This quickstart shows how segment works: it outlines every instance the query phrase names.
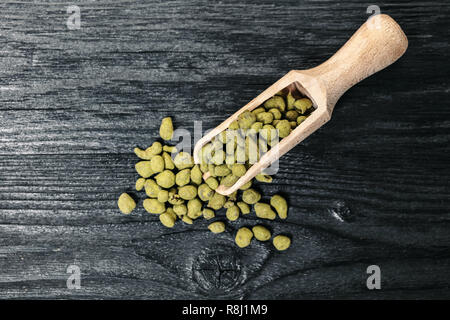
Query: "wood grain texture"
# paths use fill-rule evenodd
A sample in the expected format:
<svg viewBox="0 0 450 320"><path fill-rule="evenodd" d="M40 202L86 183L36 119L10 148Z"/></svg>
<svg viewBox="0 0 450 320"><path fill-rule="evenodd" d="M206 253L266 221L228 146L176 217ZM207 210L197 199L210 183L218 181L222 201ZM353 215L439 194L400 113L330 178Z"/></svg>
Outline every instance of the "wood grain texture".
<svg viewBox="0 0 450 320"><path fill-rule="evenodd" d="M269 196L279 191L288 197L290 208L288 220L266 223L274 232L291 234L294 243L286 253L276 253L270 244L254 242L242 251L233 244L233 233L238 227L259 222L253 214L229 224L226 234L212 235L204 221L167 229L140 207L130 217L119 214L115 202L122 191L132 191L135 180L133 146L146 146L156 138L161 117L172 115L176 126L193 131L193 120L203 120L205 129L215 126L291 69L305 69L320 63L332 55L367 18L366 5L356 1L223 1L177 0L173 1L10 1L0 3L0 238L0 298L185 299L231 298L235 299L364 298L450 298L450 245L449 142L450 138L448 20L450 4L438 2L380 2L381 11L390 15L401 25L409 39L409 49L398 62L354 87L339 100L330 122L283 157L274 184L259 186ZM366 268L375 263L382 269L382 290L366 290ZM73 263L82 268L81 290L66 289L66 268ZM67 30L67 6L77 4L81 10L81 30Z"/></svg>

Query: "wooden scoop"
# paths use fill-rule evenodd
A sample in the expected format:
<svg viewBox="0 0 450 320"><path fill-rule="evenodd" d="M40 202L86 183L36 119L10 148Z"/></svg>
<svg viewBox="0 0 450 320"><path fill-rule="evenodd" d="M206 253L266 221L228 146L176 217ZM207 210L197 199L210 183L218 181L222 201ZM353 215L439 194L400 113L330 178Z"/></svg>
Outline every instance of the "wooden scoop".
<svg viewBox="0 0 450 320"><path fill-rule="evenodd" d="M263 155L258 162L252 165L245 174L231 187L219 186L216 190L219 194L228 195L236 191L279 158L315 131L329 120L335 105L339 98L350 88L362 80L390 65L403 55L408 45L408 40L401 28L390 16L383 14L373 16L366 21L344 45L341 49L325 62L318 66L307 70L292 70L231 116L222 123L199 140L196 144L194 150L194 163L200 163L199 152L204 145L221 132L227 129L231 123L237 119L240 114L246 110L252 111L281 90L290 86L295 88L312 101L315 109L309 117L298 126L286 137L281 140L277 148L273 148ZM206 177L210 174L206 173Z"/></svg>

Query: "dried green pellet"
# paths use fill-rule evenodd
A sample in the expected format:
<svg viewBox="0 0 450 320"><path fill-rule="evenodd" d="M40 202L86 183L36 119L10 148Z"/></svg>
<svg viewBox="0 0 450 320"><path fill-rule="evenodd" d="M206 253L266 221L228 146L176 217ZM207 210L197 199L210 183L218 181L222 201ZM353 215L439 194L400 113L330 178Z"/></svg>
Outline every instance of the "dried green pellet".
<svg viewBox="0 0 450 320"><path fill-rule="evenodd" d="M297 122L295 121L290 121L289 124L290 122L291 129L295 129L297 126Z"/></svg>
<svg viewBox="0 0 450 320"><path fill-rule="evenodd" d="M237 163L232 165L232 170L231 170L234 176L239 177L243 176L246 172L247 171L245 166L246 165Z"/></svg>
<svg viewBox="0 0 450 320"><path fill-rule="evenodd" d="M187 224L193 224L193 220L186 215L184 217L183 215L182 221L186 223Z"/></svg>
<svg viewBox="0 0 450 320"><path fill-rule="evenodd" d="M201 163L200 165L200 169L202 173L205 173L209 171L208 166L206 163Z"/></svg>
<svg viewBox="0 0 450 320"><path fill-rule="evenodd" d="M234 201L228 200L227 200L224 205L223 207L227 209L235 205Z"/></svg>
<svg viewBox="0 0 450 320"><path fill-rule="evenodd" d="M191 169L190 176L191 181L196 184L199 185L202 183L202 173L200 169L199 165L193 165L195 166Z"/></svg>
<svg viewBox="0 0 450 320"><path fill-rule="evenodd" d="M215 166L214 171L215 176L222 177L222 176L226 176L231 173L231 171L227 166L226 164L221 164L223 165L219 165Z"/></svg>
<svg viewBox="0 0 450 320"><path fill-rule="evenodd" d="M278 195L273 195L270 200L270 204L276 211L281 219L286 219L287 217L287 213L288 209L287 202L282 196Z"/></svg>
<svg viewBox="0 0 450 320"><path fill-rule="evenodd" d="M271 232L266 228L260 225L259 225L252 227L252 231L256 239L260 241L265 241L269 240L271 236Z"/></svg>
<svg viewBox="0 0 450 320"><path fill-rule="evenodd" d="M221 180L221 184L227 187L231 187L232 186L236 183L239 178L239 177L234 176L233 174L229 174L229 175L225 177Z"/></svg>
<svg viewBox="0 0 450 320"><path fill-rule="evenodd" d="M252 124L256 121L256 115L247 110L240 114L238 118L239 127L242 129L246 129L250 128Z"/></svg>
<svg viewBox="0 0 450 320"><path fill-rule="evenodd" d="M221 209L224 205L226 201L226 197L216 192L214 194L209 201L207 206L212 209L217 210Z"/></svg>
<svg viewBox="0 0 450 320"><path fill-rule="evenodd" d="M159 155L154 155L156 156L153 156L150 162L151 164L151 168L154 173L158 173L163 171L165 166L165 165L163 157Z"/></svg>
<svg viewBox="0 0 450 320"><path fill-rule="evenodd" d="M172 207L168 207L165 212L165 213L170 215L174 218L175 222L177 220L177 216Z"/></svg>
<svg viewBox="0 0 450 320"><path fill-rule="evenodd" d="M308 117L304 116L299 116L296 121L297 123L297 125L299 125Z"/></svg>
<svg viewBox="0 0 450 320"><path fill-rule="evenodd" d="M291 130L291 128L290 124L288 120L279 120L281 121L277 123L276 128L277 129L279 133L279 137L282 138L286 137L290 134Z"/></svg>
<svg viewBox="0 0 450 320"><path fill-rule="evenodd" d="M144 187L145 183L146 180L144 178L140 178L136 180L135 188L137 191L141 191Z"/></svg>
<svg viewBox="0 0 450 320"><path fill-rule="evenodd" d="M171 146L165 145L163 147L163 151L170 153L175 153L177 152L177 148L175 146Z"/></svg>
<svg viewBox="0 0 450 320"><path fill-rule="evenodd" d="M164 170L164 171L155 176L156 182L158 185L162 187L167 189L172 187L175 183L175 175L172 171L166 170Z"/></svg>
<svg viewBox="0 0 450 320"><path fill-rule="evenodd" d="M153 198L157 198L159 193L161 189L159 185L152 179L147 179L144 185L145 191L148 197Z"/></svg>
<svg viewBox="0 0 450 320"><path fill-rule="evenodd" d="M165 168L169 170L172 170L176 167L175 166L171 157L167 152L163 152L162 156L164 160L164 164Z"/></svg>
<svg viewBox="0 0 450 320"><path fill-rule="evenodd" d="M251 230L245 227L238 229L235 239L235 243L241 248L247 247L250 244L253 237L253 234Z"/></svg>
<svg viewBox="0 0 450 320"><path fill-rule="evenodd" d="M277 96L275 96L269 99L264 103L264 107L267 109L277 108L281 111L284 112L286 107L283 97Z"/></svg>
<svg viewBox="0 0 450 320"><path fill-rule="evenodd" d="M162 213L159 217L161 223L166 227L171 228L174 226L176 219L175 217L168 213Z"/></svg>
<svg viewBox="0 0 450 320"><path fill-rule="evenodd" d="M210 177L206 179L205 182L212 190L215 190L218 186L219 184L216 178L212 177Z"/></svg>
<svg viewBox="0 0 450 320"><path fill-rule="evenodd" d="M252 181L251 180L246 183L240 188L238 189L240 190L244 190L244 191L249 189L252 185Z"/></svg>
<svg viewBox="0 0 450 320"><path fill-rule="evenodd" d="M268 124L272 122L274 118L274 117L273 113L269 112L263 112L256 115L256 118L258 122L262 122L264 124Z"/></svg>
<svg viewBox="0 0 450 320"><path fill-rule="evenodd" d="M283 251L289 248L291 241L289 237L283 235L279 235L273 238L273 244L275 248L279 251Z"/></svg>
<svg viewBox="0 0 450 320"><path fill-rule="evenodd" d="M232 205L232 206L228 208L226 212L226 216L228 220L233 221L237 220L239 217L239 215L240 211L238 206L234 205Z"/></svg>
<svg viewBox="0 0 450 320"><path fill-rule="evenodd" d="M299 115L299 113L298 112L294 110L289 110L291 111L287 111L285 115L286 119L290 121L296 121L296 120Z"/></svg>
<svg viewBox="0 0 450 320"><path fill-rule="evenodd" d="M135 148L134 149L134 153L141 159L146 160L150 160L153 155L149 153L148 153L144 150L141 149L137 147Z"/></svg>
<svg viewBox="0 0 450 320"><path fill-rule="evenodd" d="M251 213L250 212L250 208L248 204L244 202L237 202L237 206L238 206L240 210L243 215Z"/></svg>
<svg viewBox="0 0 450 320"><path fill-rule="evenodd" d="M145 210L150 213L155 214L160 214L164 212L165 211L165 207L164 203L159 202L157 199L152 199L148 198L144 200L143 205Z"/></svg>
<svg viewBox="0 0 450 320"><path fill-rule="evenodd" d="M150 161L141 161L137 163L136 162L135 168L137 172L141 177L146 178L150 177L150 176L155 173L152 170Z"/></svg>
<svg viewBox="0 0 450 320"><path fill-rule="evenodd" d="M263 174L259 174L255 176L255 179L258 181L267 183L271 183L273 180L273 178L269 175Z"/></svg>
<svg viewBox="0 0 450 320"><path fill-rule="evenodd" d="M245 203L250 204L254 204L258 202L261 198L261 194L257 191L253 189L248 189L243 192L242 199Z"/></svg>
<svg viewBox="0 0 450 320"><path fill-rule="evenodd" d="M202 214L202 205L201 201L197 198L195 198L190 200L189 200L187 204L187 209L188 213L187 214L191 219L195 219L201 216Z"/></svg>
<svg viewBox="0 0 450 320"><path fill-rule="evenodd" d="M193 160L191 155L185 152L181 152L177 154L174 159L174 163L177 168L177 169L182 170L188 168L192 168L194 165Z"/></svg>
<svg viewBox="0 0 450 320"><path fill-rule="evenodd" d="M218 221L211 223L208 227L208 228L211 232L215 233L215 234L224 232L225 230L225 225L224 223L220 221Z"/></svg>
<svg viewBox="0 0 450 320"><path fill-rule="evenodd" d="M296 100L294 104L294 107L302 114L304 114L308 109L312 107L312 103L310 99L306 98L301 98L303 99Z"/></svg>
<svg viewBox="0 0 450 320"><path fill-rule="evenodd" d="M237 199L237 191L234 192L228 195L228 200L231 201L236 201Z"/></svg>
<svg viewBox="0 0 450 320"><path fill-rule="evenodd" d="M167 118L163 118L161 124L159 132L162 139L166 140L170 140L172 139L174 130L172 121L171 117L165 117Z"/></svg>
<svg viewBox="0 0 450 320"><path fill-rule="evenodd" d="M276 214L271 208L269 204L263 203L256 203L254 206L255 212L257 217L265 219L273 220L276 218Z"/></svg>
<svg viewBox="0 0 450 320"><path fill-rule="evenodd" d="M286 98L287 104L287 110L292 110L294 107L295 98L292 96L291 92L289 92Z"/></svg>
<svg viewBox="0 0 450 320"><path fill-rule="evenodd" d="M118 206L120 211L125 214L129 214L135 209L136 205L136 204L134 200L131 196L126 193L122 193L119 197L118 202Z"/></svg>
<svg viewBox="0 0 450 320"><path fill-rule="evenodd" d="M259 107L251 111L254 115L258 115L257 114L265 112L265 108L263 107Z"/></svg>
<svg viewBox="0 0 450 320"><path fill-rule="evenodd" d="M190 200L194 199L197 195L197 188L194 186L190 185L186 185L179 188L178 193L181 198L185 200Z"/></svg>
<svg viewBox="0 0 450 320"><path fill-rule="evenodd" d="M226 155L225 151L221 150L216 150L212 159L212 161L217 167L225 162Z"/></svg>
<svg viewBox="0 0 450 320"><path fill-rule="evenodd" d="M206 202L207 201L214 195L214 191L206 184L201 184L198 188L198 195L201 200Z"/></svg>
<svg viewBox="0 0 450 320"><path fill-rule="evenodd" d="M281 119L282 115L279 109L275 108L273 108L268 111L271 113L272 113L273 117L274 120L278 120Z"/></svg>
<svg viewBox="0 0 450 320"><path fill-rule="evenodd" d="M175 181L178 186L182 186L186 185L190 183L191 171L190 169L183 169L176 174Z"/></svg>
<svg viewBox="0 0 450 320"><path fill-rule="evenodd" d="M163 203L168 201L169 193L167 190L160 190L157 197L158 201Z"/></svg>
<svg viewBox="0 0 450 320"><path fill-rule="evenodd" d="M255 131L256 133L260 131L263 126L263 123L261 122L256 122L252 124L250 129Z"/></svg>
<svg viewBox="0 0 450 320"><path fill-rule="evenodd" d="M238 130L239 128L238 120L237 122L236 120L232 122L229 127L230 130Z"/></svg>
<svg viewBox="0 0 450 320"><path fill-rule="evenodd" d="M204 208L202 212L203 216L206 220L209 220L215 217L215 213L214 210L206 208Z"/></svg>
<svg viewBox="0 0 450 320"><path fill-rule="evenodd" d="M173 208L174 212L179 216L182 216L187 214L187 208L185 204L176 204L178 205L174 205Z"/></svg>

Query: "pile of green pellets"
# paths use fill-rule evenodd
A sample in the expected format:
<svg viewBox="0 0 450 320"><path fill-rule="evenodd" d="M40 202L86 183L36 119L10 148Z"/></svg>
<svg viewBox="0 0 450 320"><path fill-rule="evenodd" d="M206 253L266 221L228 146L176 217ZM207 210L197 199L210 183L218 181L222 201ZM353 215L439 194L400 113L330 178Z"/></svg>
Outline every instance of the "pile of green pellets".
<svg viewBox="0 0 450 320"><path fill-rule="evenodd" d="M283 139L310 114L313 108L310 100L303 97L295 99L290 92L280 92L265 102L264 106L242 113L237 120L230 125L228 132L222 132L201 149L200 164L195 164L191 155L185 152L178 152L174 146L156 141L146 149L135 148L134 153L142 160L136 163L135 168L140 177L137 179L135 187L137 191L144 190L148 198L143 201L143 207L149 213L158 215L162 224L169 228L173 227L178 219L189 225L202 216L205 220L215 220L217 211L226 208L226 218L230 221L235 221L242 215L251 214L251 204L257 217L263 219L274 220L277 216L281 219L287 219L288 206L286 201L282 196L277 194L271 197L269 203L261 202L261 193L252 187L253 182L251 180L237 191L227 196L222 195L214 190L220 185L231 186L245 173L251 165L248 160L252 156L249 154L250 144L256 140L248 131L259 133L259 137L267 141L267 146L261 150L261 144L257 143L258 157L269 150L278 140L273 139L274 134ZM260 241L268 241L272 236L270 231L262 225L255 225L251 230L245 227L238 229L234 240L238 246L243 248L249 245L253 237ZM137 205L130 195L124 193L119 196L118 204L120 211L125 214L131 213ZM172 139L174 130L171 117L163 118L160 128L160 137L167 142ZM278 235L273 238L273 245L278 251L286 250L290 245L290 237ZM207 228L214 233L225 232L226 223L219 220L211 223ZM258 181L268 183L272 182L272 177L262 172L254 178ZM238 131L238 135L228 135L229 130Z"/></svg>

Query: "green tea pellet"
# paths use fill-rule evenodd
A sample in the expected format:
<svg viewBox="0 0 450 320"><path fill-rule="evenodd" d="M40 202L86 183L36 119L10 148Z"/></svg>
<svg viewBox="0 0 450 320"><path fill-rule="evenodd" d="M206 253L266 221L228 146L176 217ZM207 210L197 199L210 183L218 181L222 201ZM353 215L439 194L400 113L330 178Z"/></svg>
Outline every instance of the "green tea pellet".
<svg viewBox="0 0 450 320"><path fill-rule="evenodd" d="M224 232L225 230L225 224L223 222L217 221L218 222L214 222L209 225L208 228L211 232L215 233L215 234Z"/></svg>
<svg viewBox="0 0 450 320"><path fill-rule="evenodd" d="M155 176L156 182L158 185L162 187L167 189L172 187L175 183L175 176L173 172L168 170L164 170L164 171Z"/></svg>
<svg viewBox="0 0 450 320"><path fill-rule="evenodd" d="M162 120L159 132L162 139L166 140L170 140L172 139L174 130L172 121L171 117L167 117Z"/></svg>
<svg viewBox="0 0 450 320"><path fill-rule="evenodd" d="M182 170L188 168L192 168L194 165L193 160L191 155L185 152L180 152L175 156L174 161L175 166L180 170Z"/></svg>
<svg viewBox="0 0 450 320"><path fill-rule="evenodd" d="M164 167L169 170L173 170L175 167L175 166L171 157L167 152L163 152L162 156L164 160Z"/></svg>
<svg viewBox="0 0 450 320"><path fill-rule="evenodd" d="M215 213L214 210L206 208L204 208L202 212L203 216L206 220L209 220L215 217Z"/></svg>
<svg viewBox="0 0 450 320"><path fill-rule="evenodd" d="M244 164L243 164L236 163L232 165L232 172L234 176L239 177L243 176L246 172L246 168Z"/></svg>
<svg viewBox="0 0 450 320"><path fill-rule="evenodd" d="M296 121L297 123L297 125L299 125L308 117L304 116L299 116Z"/></svg>
<svg viewBox="0 0 450 320"><path fill-rule="evenodd" d="M285 219L287 218L287 214L288 208L286 200L281 196L279 195L275 195L271 197L270 202L271 206L275 209L278 215L281 219Z"/></svg>
<svg viewBox="0 0 450 320"><path fill-rule="evenodd" d="M146 160L150 160L153 155L149 153L148 153L144 150L141 149L137 147L135 148L134 149L134 153L141 159Z"/></svg>
<svg viewBox="0 0 450 320"><path fill-rule="evenodd" d="M163 157L159 155L154 155L156 156L153 156L150 162L151 164L151 168L154 173L159 173L163 171L165 166L165 163Z"/></svg>
<svg viewBox="0 0 450 320"><path fill-rule="evenodd" d="M271 208L269 204L263 203L256 203L254 206L255 212L257 217L260 218L266 219L273 220L276 218L276 214Z"/></svg>
<svg viewBox="0 0 450 320"><path fill-rule="evenodd" d="M235 205L229 207L226 212L226 216L228 220L232 221L236 221L239 217L239 207Z"/></svg>
<svg viewBox="0 0 450 320"><path fill-rule="evenodd" d="M261 198L261 194L257 191L253 189L248 189L244 191L242 197L243 201L248 204L254 204L258 202Z"/></svg>
<svg viewBox="0 0 450 320"><path fill-rule="evenodd" d="M284 112L286 107L285 101L284 101L283 97L277 96L275 96L269 99L264 103L264 107L267 109L277 108L282 112Z"/></svg>
<svg viewBox="0 0 450 320"><path fill-rule="evenodd" d="M303 99L296 100L294 104L294 106L297 110L303 114L310 108L312 107L312 101L307 98L301 98Z"/></svg>
<svg viewBox="0 0 450 320"><path fill-rule="evenodd" d="M288 120L279 120L281 121L276 124L276 128L279 132L279 137L282 138L286 137L290 134L291 130L291 126Z"/></svg>
<svg viewBox="0 0 450 320"><path fill-rule="evenodd" d="M197 189L196 187L191 185L187 185L187 186L180 187L178 192L181 198L185 200L190 200L194 199L197 195Z"/></svg>
<svg viewBox="0 0 450 320"><path fill-rule="evenodd" d="M118 201L118 206L120 211L125 214L129 214L135 209L136 205L136 204L134 200L131 196L126 193L122 193L119 198Z"/></svg>
<svg viewBox="0 0 450 320"><path fill-rule="evenodd" d="M167 213L162 213L159 217L161 223L166 227L171 228L173 227L175 223L175 219L171 214Z"/></svg>
<svg viewBox="0 0 450 320"><path fill-rule="evenodd" d="M226 197L216 192L214 194L209 201L207 206L212 209L217 210L221 209L224 205L226 201Z"/></svg>
<svg viewBox="0 0 450 320"><path fill-rule="evenodd" d="M187 214L191 219L195 219L201 216L202 214L202 204L198 198L195 198L188 201L187 206L188 213Z"/></svg>
<svg viewBox="0 0 450 320"><path fill-rule="evenodd" d="M237 233L235 239L236 244L241 248L247 247L250 244L253 237L253 234L251 230L245 227L241 228L240 228Z"/></svg>
<svg viewBox="0 0 450 320"><path fill-rule="evenodd" d="M187 224L193 224L193 220L186 215L184 217L183 215L182 221Z"/></svg>
<svg viewBox="0 0 450 320"><path fill-rule="evenodd" d="M136 163L135 167L136 171L141 177L145 178L149 178L154 173L152 170L150 161L141 161L137 163Z"/></svg>
<svg viewBox="0 0 450 320"><path fill-rule="evenodd" d="M252 185L252 181L251 180L249 181L240 188L238 189L240 190L244 190L244 191L249 189Z"/></svg>
<svg viewBox="0 0 450 320"><path fill-rule="evenodd" d="M255 179L258 181L266 183L270 183L274 180L273 179L271 176L264 174L259 174L255 176Z"/></svg>
<svg viewBox="0 0 450 320"><path fill-rule="evenodd" d="M256 121L256 115L247 110L240 114L238 118L239 127L242 129L246 129L250 128L252 124Z"/></svg>
<svg viewBox="0 0 450 320"><path fill-rule="evenodd" d="M195 165L191 170L190 174L190 178L192 182L198 185L200 185L202 182L202 173L200 169L199 165Z"/></svg>
<svg viewBox="0 0 450 320"><path fill-rule="evenodd" d="M251 213L250 212L250 208L248 204L244 202L237 202L237 206L238 206L240 210L243 215Z"/></svg>
<svg viewBox="0 0 450 320"><path fill-rule="evenodd" d="M219 184L216 178L212 177L210 177L206 179L205 182L212 190L215 190L218 186Z"/></svg>
<svg viewBox="0 0 450 320"><path fill-rule="evenodd" d="M187 208L185 204L176 204L178 205L174 205L173 208L174 212L179 216L182 216L187 214Z"/></svg>
<svg viewBox="0 0 450 320"><path fill-rule="evenodd" d="M176 174L176 184L179 186L184 186L190 183L191 171L190 169L183 169Z"/></svg>
<svg viewBox="0 0 450 320"><path fill-rule="evenodd" d="M279 235L273 238L273 244L278 251L283 251L289 248L291 241L289 237L283 235Z"/></svg>
<svg viewBox="0 0 450 320"><path fill-rule="evenodd" d="M152 199L148 198L144 200L143 205L145 210L150 213L155 214L160 214L164 212L165 211L165 207L164 203L159 202L157 199Z"/></svg>
<svg viewBox="0 0 450 320"><path fill-rule="evenodd" d="M153 198L157 198L159 193L161 189L157 183L152 179L147 179L144 185L145 191L148 197Z"/></svg>
<svg viewBox="0 0 450 320"><path fill-rule="evenodd" d="M207 201L214 195L214 191L206 184L201 184L198 188L198 195L201 200L205 202Z"/></svg>
<svg viewBox="0 0 450 320"><path fill-rule="evenodd" d="M260 225L257 225L252 228L253 233L256 239L260 241L265 241L269 240L271 236L271 232L266 228Z"/></svg>
<svg viewBox="0 0 450 320"><path fill-rule="evenodd" d="M171 146L165 145L163 147L163 151L170 153L175 153L177 152L177 148L175 146Z"/></svg>
<svg viewBox="0 0 450 320"><path fill-rule="evenodd" d="M164 203L162 202L166 202L168 201L169 193L167 190L160 190L157 197L158 201Z"/></svg>
<svg viewBox="0 0 450 320"><path fill-rule="evenodd" d="M141 191L144 187L145 183L146 180L144 178L140 178L136 180L135 188L137 191Z"/></svg>

